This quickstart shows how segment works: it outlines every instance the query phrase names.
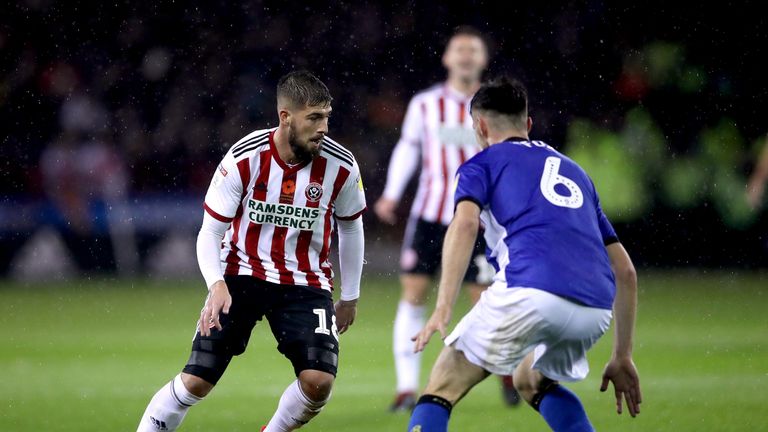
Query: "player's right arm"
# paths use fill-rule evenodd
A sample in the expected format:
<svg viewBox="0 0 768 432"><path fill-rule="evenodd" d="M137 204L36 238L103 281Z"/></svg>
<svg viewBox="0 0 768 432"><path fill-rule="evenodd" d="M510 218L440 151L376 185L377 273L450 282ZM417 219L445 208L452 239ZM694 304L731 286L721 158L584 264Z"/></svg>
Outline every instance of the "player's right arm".
<svg viewBox="0 0 768 432"><path fill-rule="evenodd" d="M389 164L386 184L383 194L374 205L374 211L379 219L390 224L396 223L396 216L395 212L398 204L407 185L418 167L420 159L420 132L423 125L421 110L416 98L413 98L409 104L402 127L401 136L393 151Z"/></svg>
<svg viewBox="0 0 768 432"><path fill-rule="evenodd" d="M422 351L435 332L440 332L442 338L446 338L446 330L451 318L456 299L469 264L480 225L480 211L489 203L489 188L486 167L479 159L474 159L461 166L456 174L454 199L456 206L453 218L445 235L442 251L441 273L435 310L423 329L412 339L415 343L414 352Z"/></svg>
<svg viewBox="0 0 768 432"><path fill-rule="evenodd" d="M212 327L222 330L219 318L220 313L228 314L232 301L227 285L224 281L220 255L222 239L230 225L240 203L243 187L239 172L232 155L228 153L217 168L205 197L203 222L198 235L196 247L198 263L209 293L205 306L202 310L199 323L199 330L202 336L209 336Z"/></svg>

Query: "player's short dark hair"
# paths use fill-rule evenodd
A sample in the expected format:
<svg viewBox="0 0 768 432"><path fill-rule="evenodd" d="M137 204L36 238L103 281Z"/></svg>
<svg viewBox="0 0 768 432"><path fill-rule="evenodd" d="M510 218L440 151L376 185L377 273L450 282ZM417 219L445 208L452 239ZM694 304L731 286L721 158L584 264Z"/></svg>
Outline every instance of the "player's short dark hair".
<svg viewBox="0 0 768 432"><path fill-rule="evenodd" d="M503 76L493 80L483 83L472 99L470 105L470 111L490 111L504 115L511 116L519 116L527 113L528 107L528 96L526 88L519 80L505 76Z"/></svg>
<svg viewBox="0 0 768 432"><path fill-rule="evenodd" d="M452 32L446 40L445 43L446 48L448 44L454 37L461 36L466 36L475 37L481 40L486 49L489 50L490 44L487 36L481 31L477 28L473 26L469 25L461 25L454 28Z"/></svg>
<svg viewBox="0 0 768 432"><path fill-rule="evenodd" d="M278 100L283 99L295 106L326 106L330 104L333 99L328 88L318 77L306 70L292 71L279 79L277 87L277 96Z"/></svg>

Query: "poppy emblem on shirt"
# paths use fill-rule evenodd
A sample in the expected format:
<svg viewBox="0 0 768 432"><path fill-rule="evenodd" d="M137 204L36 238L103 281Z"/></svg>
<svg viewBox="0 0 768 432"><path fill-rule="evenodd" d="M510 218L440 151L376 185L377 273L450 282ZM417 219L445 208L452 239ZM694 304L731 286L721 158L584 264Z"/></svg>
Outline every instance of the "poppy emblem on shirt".
<svg viewBox="0 0 768 432"><path fill-rule="evenodd" d="M294 180L288 179L283 182L281 188L281 193L285 195L292 195L294 192L296 188L295 182Z"/></svg>
<svg viewBox="0 0 768 432"><path fill-rule="evenodd" d="M321 199L323 192L322 185L316 182L311 182L313 183L308 184L305 190L305 195L306 199L310 202L317 202Z"/></svg>

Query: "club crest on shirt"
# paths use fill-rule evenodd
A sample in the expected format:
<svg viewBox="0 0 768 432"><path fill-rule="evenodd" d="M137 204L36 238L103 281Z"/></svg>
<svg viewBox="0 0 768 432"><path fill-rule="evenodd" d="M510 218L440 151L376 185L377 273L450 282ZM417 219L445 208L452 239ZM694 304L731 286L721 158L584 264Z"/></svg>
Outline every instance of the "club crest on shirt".
<svg viewBox="0 0 768 432"><path fill-rule="evenodd" d="M316 182L311 182L313 183L308 184L305 190L305 196L308 202L317 202L321 199L323 192L322 185Z"/></svg>

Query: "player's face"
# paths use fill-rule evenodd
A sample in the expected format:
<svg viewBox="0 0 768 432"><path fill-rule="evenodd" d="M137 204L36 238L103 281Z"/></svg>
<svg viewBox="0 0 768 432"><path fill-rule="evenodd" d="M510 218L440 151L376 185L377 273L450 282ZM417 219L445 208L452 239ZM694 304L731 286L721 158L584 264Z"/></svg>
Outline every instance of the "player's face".
<svg viewBox="0 0 768 432"><path fill-rule="evenodd" d="M468 35L456 35L449 42L443 57L443 63L450 75L463 80L470 81L479 81L483 72L487 65L488 59L487 51L484 43L479 37Z"/></svg>
<svg viewBox="0 0 768 432"><path fill-rule="evenodd" d="M322 140L328 131L328 123L332 109L329 104L328 106L308 106L303 109L292 112L289 130L289 143L293 152L298 159L302 161L308 161L313 159L319 154L322 144Z"/></svg>

